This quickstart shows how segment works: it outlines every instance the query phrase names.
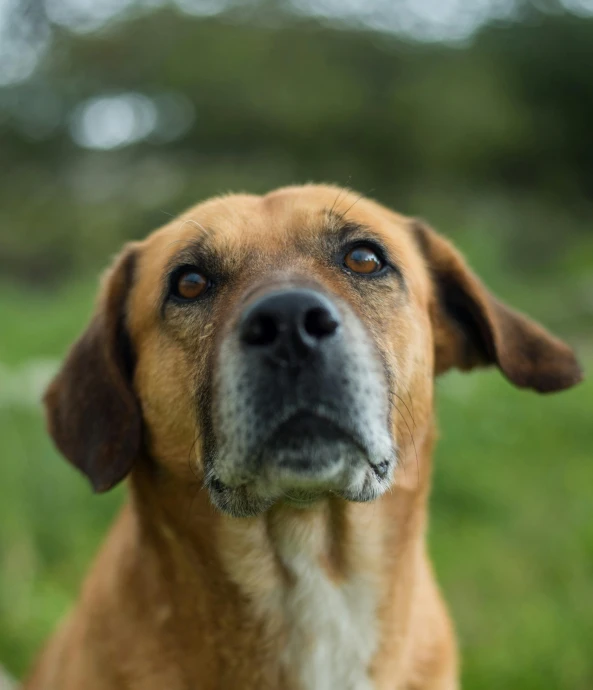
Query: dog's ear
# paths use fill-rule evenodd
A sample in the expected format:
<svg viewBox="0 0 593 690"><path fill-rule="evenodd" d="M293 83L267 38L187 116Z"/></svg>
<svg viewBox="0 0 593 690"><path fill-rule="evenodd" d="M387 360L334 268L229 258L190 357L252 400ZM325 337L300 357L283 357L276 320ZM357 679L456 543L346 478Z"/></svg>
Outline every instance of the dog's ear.
<svg viewBox="0 0 593 690"><path fill-rule="evenodd" d="M106 273L95 313L87 329L71 349L62 367L50 385L44 397L49 431L57 447L69 461L87 476L96 492L103 492L117 484L130 470L140 450L142 427L140 408L132 388L132 378L134 363L132 348L125 324L127 295L133 279L135 256L134 248L130 246L120 255L111 269Z"/></svg>
<svg viewBox="0 0 593 690"><path fill-rule="evenodd" d="M533 389L541 393L559 391L577 384L582 378L582 372L573 352L568 346L531 320L498 301L469 268L461 255L449 242L421 222L415 222L413 226L415 235L424 255L434 282L434 299L431 307L435 344L435 373L439 374L454 366L465 371L479 365L497 365L507 378L517 386Z"/></svg>

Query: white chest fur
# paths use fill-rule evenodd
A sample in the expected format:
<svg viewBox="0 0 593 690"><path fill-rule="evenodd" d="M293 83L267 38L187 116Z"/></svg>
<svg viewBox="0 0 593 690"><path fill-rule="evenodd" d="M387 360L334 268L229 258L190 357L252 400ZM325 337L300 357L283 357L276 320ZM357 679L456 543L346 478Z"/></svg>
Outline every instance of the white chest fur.
<svg viewBox="0 0 593 690"><path fill-rule="evenodd" d="M376 645L376 625L375 599L371 586L360 580L334 583L318 563L307 555L299 552L283 562L294 578L294 583L284 594L282 605L288 630L288 638L283 661L289 675L299 681L302 690L371 690L372 685L369 679L368 670Z"/></svg>
<svg viewBox="0 0 593 690"><path fill-rule="evenodd" d="M259 520L229 520L225 522L225 534L223 554L228 573L251 603L257 616L281 626L283 641L280 661L291 686L303 690L375 690L370 678L369 668L378 645L379 625L377 614L377 583L372 581L367 567L378 547L368 532L353 540L352 567L345 568L341 575L333 577L327 563L329 531L322 512L318 515L285 515L267 524Z"/></svg>
<svg viewBox="0 0 593 690"><path fill-rule="evenodd" d="M287 632L287 642L282 660L288 675L300 685L301 690L371 690L373 686L369 676L369 668L377 643L376 590L360 572L347 579L337 580L331 577L323 566L320 556L319 532L293 525L277 536L277 555L290 576L291 584L283 589L276 603L282 610Z"/></svg>

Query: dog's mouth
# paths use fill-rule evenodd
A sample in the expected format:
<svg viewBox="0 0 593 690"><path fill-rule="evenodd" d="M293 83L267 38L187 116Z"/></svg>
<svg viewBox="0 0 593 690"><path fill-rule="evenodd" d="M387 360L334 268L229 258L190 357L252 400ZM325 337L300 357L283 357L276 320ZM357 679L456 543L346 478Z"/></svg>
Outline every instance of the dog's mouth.
<svg viewBox="0 0 593 690"><path fill-rule="evenodd" d="M355 456L368 460L366 451L353 435L332 420L307 411L302 411L295 414L277 428L263 446L258 460L259 480L264 486L279 488L289 500L294 497L299 501L307 501L339 489L346 484L349 467L353 464Z"/></svg>
<svg viewBox="0 0 593 690"><path fill-rule="evenodd" d="M373 499L387 487L395 456L374 463L366 446L347 425L324 415L306 410L299 410L280 423L263 442L249 464L250 471L229 477L216 473L215 464L205 478L214 503L225 512L238 516L258 514L276 502L281 501L303 507L332 494L354 501L365 501Z"/></svg>
<svg viewBox="0 0 593 690"><path fill-rule="evenodd" d="M281 442L283 439L300 438L304 436L316 436L321 438L334 439L347 436L348 432L339 427L335 421L326 416L305 410L299 410L279 425L272 434L271 441L277 440Z"/></svg>
<svg viewBox="0 0 593 690"><path fill-rule="evenodd" d="M361 452L366 453L365 449L352 432L346 430L330 418L306 411L299 411L278 426L267 441L263 445L260 457L264 465L268 462L285 466L293 467L304 472L314 472L335 461L335 457L332 457L331 450L336 449L340 444L349 443L357 447Z"/></svg>

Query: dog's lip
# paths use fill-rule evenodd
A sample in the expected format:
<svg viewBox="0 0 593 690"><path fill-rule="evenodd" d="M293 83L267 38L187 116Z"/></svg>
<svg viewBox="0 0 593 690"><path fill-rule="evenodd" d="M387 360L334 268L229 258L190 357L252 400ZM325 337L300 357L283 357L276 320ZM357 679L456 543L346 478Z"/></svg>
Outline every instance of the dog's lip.
<svg viewBox="0 0 593 690"><path fill-rule="evenodd" d="M320 424L318 429L312 433L311 437L316 436L322 438L327 435L338 436L355 444L361 452L368 456L368 449L353 429L347 427L340 423L331 415L320 411L303 408L299 408L277 423L274 427L260 444L257 456L259 460L267 448L274 445L274 441L278 439L284 433L290 433L292 426L297 426L301 423L311 424L315 427Z"/></svg>
<svg viewBox="0 0 593 690"><path fill-rule="evenodd" d="M346 428L336 420L332 414L325 411L313 410L304 407L293 410L276 423L266 436L258 445L257 449L252 455L254 467L261 467L264 454L272 447L277 436L290 429L291 424L303 419L323 425L343 440L353 443L367 459L369 465L373 471L377 472L375 464L371 461L369 451L362 439L358 438L355 430ZM236 483L222 480L217 474L212 474L208 483L212 489L219 492L228 489L236 490L247 489L257 484L257 477L244 478Z"/></svg>
<svg viewBox="0 0 593 690"><path fill-rule="evenodd" d="M359 430L339 419L339 411L330 406L320 405L313 408L306 406L295 406L285 412L271 427L249 454L248 466L243 469L240 476L231 477L219 475L214 465L206 478L206 486L215 493L221 493L227 490L235 492L240 491L257 494L263 489L266 499L269 486L262 473L265 455L274 449L274 437L285 428L289 428L292 422L300 418L305 417L331 428L341 441L353 444L365 459L369 469L378 480L384 481L393 465L394 456L374 458L372 450L366 443ZM328 493L335 493L332 489Z"/></svg>
<svg viewBox="0 0 593 690"><path fill-rule="evenodd" d="M296 412L287 419L277 425L270 437L267 440L265 445L272 443L280 436L285 433L293 431L294 427L305 426L310 426L312 435L321 437L338 435L342 437L346 437L358 444L358 442L350 431L345 430L332 419L308 410L303 409Z"/></svg>

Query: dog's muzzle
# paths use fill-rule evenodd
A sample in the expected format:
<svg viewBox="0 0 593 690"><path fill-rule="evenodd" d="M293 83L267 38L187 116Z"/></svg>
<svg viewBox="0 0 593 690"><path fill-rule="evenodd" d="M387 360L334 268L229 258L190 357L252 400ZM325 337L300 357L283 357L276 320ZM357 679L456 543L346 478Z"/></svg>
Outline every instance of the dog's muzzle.
<svg viewBox="0 0 593 690"><path fill-rule="evenodd" d="M261 512L278 500L306 504L330 492L351 500L369 500L380 494L389 484L396 453L390 432L387 376L375 347L360 320L349 308L317 290L297 286L266 293L247 305L222 341L213 381L214 400L212 452L206 457L206 481L216 506L234 515L249 515Z"/></svg>

